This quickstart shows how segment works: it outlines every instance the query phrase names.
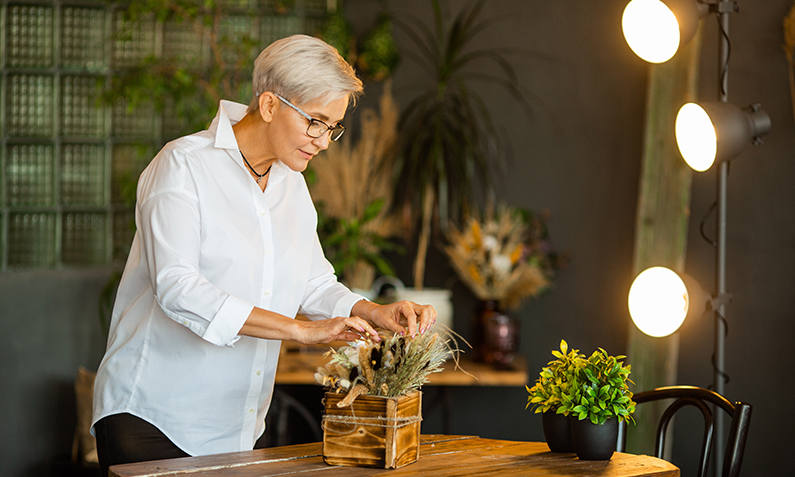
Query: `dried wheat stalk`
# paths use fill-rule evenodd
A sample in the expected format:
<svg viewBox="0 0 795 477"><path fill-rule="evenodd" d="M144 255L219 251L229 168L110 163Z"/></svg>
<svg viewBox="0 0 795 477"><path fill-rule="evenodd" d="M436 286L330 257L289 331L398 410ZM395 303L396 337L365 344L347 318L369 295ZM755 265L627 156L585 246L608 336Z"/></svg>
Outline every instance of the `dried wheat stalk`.
<svg viewBox="0 0 795 477"><path fill-rule="evenodd" d="M391 92L391 81L387 80L379 104L379 113L368 107L361 112L361 135L357 142L343 140L324 151L311 164L317 175L317 181L311 188L313 200L325 202L325 211L330 217L349 220L361 218L367 205L378 199L382 199L384 204L379 215L364 225L364 232L375 232L384 237L396 236L401 228L396 217L388 215L392 194L392 172L397 134L398 111ZM374 268L369 263L359 262L344 273L349 286L356 288L370 288L375 274Z"/></svg>

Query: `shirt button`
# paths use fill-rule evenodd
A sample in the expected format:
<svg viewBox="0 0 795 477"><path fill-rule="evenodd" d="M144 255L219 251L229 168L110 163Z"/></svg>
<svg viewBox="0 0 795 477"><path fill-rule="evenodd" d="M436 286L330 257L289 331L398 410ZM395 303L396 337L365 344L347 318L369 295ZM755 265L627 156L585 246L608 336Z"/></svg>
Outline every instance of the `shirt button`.
<svg viewBox="0 0 795 477"><path fill-rule="evenodd" d="M267 252L267 255L271 255L272 253L271 249L270 251L269 249Z"/></svg>
<svg viewBox="0 0 795 477"><path fill-rule="evenodd" d="M262 216L264 217L266 214L267 216L267 212L263 210L262 209L259 213L261 217Z"/></svg>
<svg viewBox="0 0 795 477"><path fill-rule="evenodd" d="M262 375L261 374L261 371L259 370L258 370L254 373L258 376Z"/></svg>
<svg viewBox="0 0 795 477"><path fill-rule="evenodd" d="M266 296L270 295L270 292L268 291L263 291L263 295Z"/></svg>
<svg viewBox="0 0 795 477"><path fill-rule="evenodd" d="M247 411L252 414L254 413L254 409L252 408Z"/></svg>

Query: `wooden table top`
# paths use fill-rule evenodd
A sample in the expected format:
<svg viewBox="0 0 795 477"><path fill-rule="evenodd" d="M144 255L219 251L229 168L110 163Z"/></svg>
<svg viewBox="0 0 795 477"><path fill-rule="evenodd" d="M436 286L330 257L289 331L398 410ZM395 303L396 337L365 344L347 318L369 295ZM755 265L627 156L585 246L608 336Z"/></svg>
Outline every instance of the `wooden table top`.
<svg viewBox="0 0 795 477"><path fill-rule="evenodd" d="M525 358L518 355L511 369L496 369L490 365L474 362L468 359L463 355L460 361L460 366L464 371L455 369L455 364L450 361L444 364L444 371L430 374L428 385L449 386L517 386L522 387L528 383L528 373ZM317 368L326 365L329 359L322 356L330 347L311 347L291 348L283 344L283 351L281 352L275 380L276 384L315 384L314 375Z"/></svg>
<svg viewBox="0 0 795 477"><path fill-rule="evenodd" d="M610 461L580 461L575 454L552 453L545 443L496 440L467 436L424 435L422 439L419 461L401 468L390 470L372 468L332 466L325 464L322 457L322 443L316 443L279 447L243 452L157 461L113 466L110 473L111 477L152 477L189 475L193 477L259 477L283 475L322 477L341 476L350 477L380 475L395 477L414 475L421 473L444 477L478 475L504 476L509 475L560 477L596 476L605 477L628 477L637 476L678 477L680 473L678 468L668 462L649 456L615 453Z"/></svg>

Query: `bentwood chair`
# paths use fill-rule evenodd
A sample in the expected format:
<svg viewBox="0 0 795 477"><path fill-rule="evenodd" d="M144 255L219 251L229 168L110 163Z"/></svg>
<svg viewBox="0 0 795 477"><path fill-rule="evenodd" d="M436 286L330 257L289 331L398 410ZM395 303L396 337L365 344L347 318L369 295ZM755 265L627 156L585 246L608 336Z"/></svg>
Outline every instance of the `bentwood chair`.
<svg viewBox="0 0 795 477"><path fill-rule="evenodd" d="M677 411L686 406L694 406L700 410L704 418L704 431L697 477L706 477L707 468L713 443L714 418L710 403L718 412L725 411L731 418L731 423L729 435L725 450L722 477L738 477L742 461L752 410L751 404L739 402L732 403L721 395L713 391L699 387L678 385L674 386L662 387L635 394L632 399L638 404L667 399L675 399L664 412L657 429L655 450L657 458L663 458L663 450L667 428L672 418ZM626 432L621 432L618 446L620 451L625 450Z"/></svg>

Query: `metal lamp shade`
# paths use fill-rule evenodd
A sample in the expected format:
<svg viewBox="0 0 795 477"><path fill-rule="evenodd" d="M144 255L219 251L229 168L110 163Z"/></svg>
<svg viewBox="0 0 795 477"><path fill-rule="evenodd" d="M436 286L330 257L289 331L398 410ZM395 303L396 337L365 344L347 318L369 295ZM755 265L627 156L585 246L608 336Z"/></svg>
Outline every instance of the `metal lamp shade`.
<svg viewBox="0 0 795 477"><path fill-rule="evenodd" d="M631 49L640 57L649 63L662 63L668 61L682 45L687 44L695 35L700 17L707 13L707 7L695 0L631 0L625 8L622 18L622 27L625 38Z"/></svg>
<svg viewBox="0 0 795 477"><path fill-rule="evenodd" d="M677 331L685 321L699 320L706 312L711 298L696 279L686 274L677 273L667 268L658 266L649 268L640 273L631 286L628 298L629 311L632 319L636 326L644 333L653 337L662 337L667 336Z"/></svg>
<svg viewBox="0 0 795 477"><path fill-rule="evenodd" d="M756 105L743 109L733 104L722 102L705 102L703 103L687 103L679 111L676 121L676 137L680 152L685 161L696 171L704 171L710 168L712 164L730 159L736 156L751 142L759 142L760 138L770 131L771 123L769 116Z"/></svg>

